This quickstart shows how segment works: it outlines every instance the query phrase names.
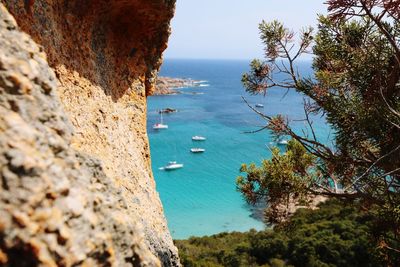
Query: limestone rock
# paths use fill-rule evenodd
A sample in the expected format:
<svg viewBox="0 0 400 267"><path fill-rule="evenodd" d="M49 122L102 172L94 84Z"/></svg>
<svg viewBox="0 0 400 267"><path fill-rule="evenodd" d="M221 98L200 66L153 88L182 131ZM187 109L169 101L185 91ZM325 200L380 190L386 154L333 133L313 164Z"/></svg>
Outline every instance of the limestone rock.
<svg viewBox="0 0 400 267"><path fill-rule="evenodd" d="M0 266L69 266L76 265L101 266L179 266L179 258L169 233L151 171L148 140L146 132L146 95L150 94L169 34L169 22L173 15L175 1L165 0L61 1L51 0L33 1L5 0L0 6L0 176Z"/></svg>
<svg viewBox="0 0 400 267"><path fill-rule="evenodd" d="M161 77L157 77L155 86L155 90L151 93L154 95L169 95L178 94L182 93L177 89L183 88L198 87L201 85L201 81L197 81L189 78L181 78Z"/></svg>

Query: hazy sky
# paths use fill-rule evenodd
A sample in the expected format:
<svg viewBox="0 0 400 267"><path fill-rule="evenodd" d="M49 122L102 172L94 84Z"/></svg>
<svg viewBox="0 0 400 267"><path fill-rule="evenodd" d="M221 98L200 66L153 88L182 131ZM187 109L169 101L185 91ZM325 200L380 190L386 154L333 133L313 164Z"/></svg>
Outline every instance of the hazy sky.
<svg viewBox="0 0 400 267"><path fill-rule="evenodd" d="M262 46L259 38L258 25L263 19L269 21L277 19L285 23L287 27L297 30L309 25L314 26L316 25L317 14L326 14L326 6L322 3L326 0L177 0L176 14L172 22L172 34L169 41L169 46L167 50L164 54L165 58L203 58L210 59L214 58L219 59L250 59L262 56Z"/></svg>

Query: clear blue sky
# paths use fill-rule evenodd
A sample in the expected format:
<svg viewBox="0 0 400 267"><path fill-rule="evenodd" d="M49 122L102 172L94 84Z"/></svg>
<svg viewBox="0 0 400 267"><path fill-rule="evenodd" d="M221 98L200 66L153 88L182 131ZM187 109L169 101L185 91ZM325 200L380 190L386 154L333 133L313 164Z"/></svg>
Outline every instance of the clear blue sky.
<svg viewBox="0 0 400 267"><path fill-rule="evenodd" d="M169 41L169 46L164 55L166 58L243 59L250 59L262 56L262 46L259 38L258 25L263 19L269 21L277 19L285 23L287 27L297 30L309 25L316 26L317 14L326 14L326 6L322 3L326 0L177 0L176 14L172 22L172 34Z"/></svg>

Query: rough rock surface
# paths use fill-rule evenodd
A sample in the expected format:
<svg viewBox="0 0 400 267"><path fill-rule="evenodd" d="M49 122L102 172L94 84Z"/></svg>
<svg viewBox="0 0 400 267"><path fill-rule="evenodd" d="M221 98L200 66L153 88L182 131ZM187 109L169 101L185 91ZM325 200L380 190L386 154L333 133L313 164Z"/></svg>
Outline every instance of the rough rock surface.
<svg viewBox="0 0 400 267"><path fill-rule="evenodd" d="M201 81L196 81L191 79L183 78L160 77L156 79L155 90L153 91L153 95L165 95L178 94L182 93L178 90L175 89L183 88L198 87L201 85Z"/></svg>
<svg viewBox="0 0 400 267"><path fill-rule="evenodd" d="M162 0L66 1L28 0L24 1L1 1L15 18L20 28L43 47L37 46L28 35L20 32L14 20L0 3L0 175L2 188L0 194L0 263L16 266L30 266L36 264L67 266L79 264L114 266L159 266L158 258L164 266L179 266L177 251L172 242L151 171L148 141L146 131L146 96L152 92L154 80L169 34L169 23L174 11L174 1Z"/></svg>

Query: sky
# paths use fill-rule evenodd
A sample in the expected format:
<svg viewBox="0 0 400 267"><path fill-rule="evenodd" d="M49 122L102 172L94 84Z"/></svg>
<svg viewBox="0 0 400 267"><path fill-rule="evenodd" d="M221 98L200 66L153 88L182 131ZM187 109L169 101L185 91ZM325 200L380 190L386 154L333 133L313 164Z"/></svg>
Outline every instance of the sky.
<svg viewBox="0 0 400 267"><path fill-rule="evenodd" d="M169 40L169 45L164 54L164 58L215 59L246 59L261 58L263 47L259 38L258 24L263 20L270 21L277 19L282 22L288 27L296 31L307 26L316 26L317 14L326 14L325 0L177 0L176 12L172 22L172 33Z"/></svg>

